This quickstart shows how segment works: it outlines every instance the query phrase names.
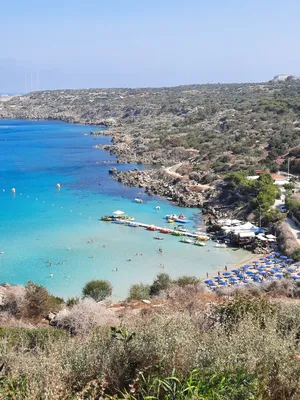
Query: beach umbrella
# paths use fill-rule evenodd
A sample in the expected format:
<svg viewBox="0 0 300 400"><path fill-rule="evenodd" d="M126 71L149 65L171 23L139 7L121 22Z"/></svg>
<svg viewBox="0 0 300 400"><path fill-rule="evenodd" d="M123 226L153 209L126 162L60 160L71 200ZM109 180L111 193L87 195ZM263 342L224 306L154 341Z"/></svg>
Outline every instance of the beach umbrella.
<svg viewBox="0 0 300 400"><path fill-rule="evenodd" d="M280 254L281 253L277 252L272 253L276 256L280 256Z"/></svg>
<svg viewBox="0 0 300 400"><path fill-rule="evenodd" d="M263 257L258 260L262 261L265 261L267 259Z"/></svg>
<svg viewBox="0 0 300 400"><path fill-rule="evenodd" d="M249 280L248 279L244 279L243 282L244 283L248 284L249 282Z"/></svg>
<svg viewBox="0 0 300 400"><path fill-rule="evenodd" d="M266 262L266 265L270 265L274 264L270 261Z"/></svg>
<svg viewBox="0 0 300 400"><path fill-rule="evenodd" d="M266 271L262 271L261 270L260 275L266 275L268 273Z"/></svg>
<svg viewBox="0 0 300 400"><path fill-rule="evenodd" d="M227 277L231 276L231 273L226 271L224 273L223 271L223 276Z"/></svg>
<svg viewBox="0 0 300 400"><path fill-rule="evenodd" d="M279 267L274 267L273 269L277 272L281 271L281 268Z"/></svg>
<svg viewBox="0 0 300 400"><path fill-rule="evenodd" d="M285 263L284 263L279 264L283 267L287 267L289 265Z"/></svg>
<svg viewBox="0 0 300 400"><path fill-rule="evenodd" d="M245 266L242 266L241 269L244 270L248 269L249 268L246 264Z"/></svg>
<svg viewBox="0 0 300 400"><path fill-rule="evenodd" d="M237 281L237 278L236 277L232 277L228 280L233 281Z"/></svg>
<svg viewBox="0 0 300 400"><path fill-rule="evenodd" d="M258 281L259 280L259 276L254 276L252 277L253 281Z"/></svg>
<svg viewBox="0 0 300 400"><path fill-rule="evenodd" d="M269 255L265 257L268 259L273 258L273 255Z"/></svg>
<svg viewBox="0 0 300 400"><path fill-rule="evenodd" d="M276 271L272 269L269 271L271 274L275 274L276 272Z"/></svg>
<svg viewBox="0 0 300 400"><path fill-rule="evenodd" d="M215 279L219 281L223 279L224 278L220 276L216 276Z"/></svg>
<svg viewBox="0 0 300 400"><path fill-rule="evenodd" d="M113 214L114 215L119 216L124 214L124 212L120 210L116 210L118 211L114 211Z"/></svg>
<svg viewBox="0 0 300 400"><path fill-rule="evenodd" d="M212 279L208 279L204 281L205 284L212 285L213 284L213 280Z"/></svg>
<svg viewBox="0 0 300 400"><path fill-rule="evenodd" d="M299 276L295 275L290 277L295 280L299 279Z"/></svg>
<svg viewBox="0 0 300 400"><path fill-rule="evenodd" d="M295 265L296 267L300 267L300 263L296 263Z"/></svg>
<svg viewBox="0 0 300 400"><path fill-rule="evenodd" d="M235 273L239 273L240 271L237 269L232 269L231 271Z"/></svg>
<svg viewBox="0 0 300 400"><path fill-rule="evenodd" d="M283 274L278 273L274 275L276 276L276 277L280 279L283 277Z"/></svg>
<svg viewBox="0 0 300 400"><path fill-rule="evenodd" d="M285 261L289 263L290 263L294 261L293 259L289 258Z"/></svg>
<svg viewBox="0 0 300 400"><path fill-rule="evenodd" d="M213 291L214 291L218 288L216 286L212 286L209 288Z"/></svg>
<svg viewBox="0 0 300 400"><path fill-rule="evenodd" d="M227 282L223 281L219 282L219 286L220 285L224 286L227 285Z"/></svg>
<svg viewBox="0 0 300 400"><path fill-rule="evenodd" d="M280 260L281 259L287 260L289 258L286 256L280 256Z"/></svg>
<svg viewBox="0 0 300 400"><path fill-rule="evenodd" d="M259 261L253 261L253 264L259 264Z"/></svg>
<svg viewBox="0 0 300 400"><path fill-rule="evenodd" d="M246 271L246 274L249 275L254 275L256 274L252 271Z"/></svg>
<svg viewBox="0 0 300 400"><path fill-rule="evenodd" d="M244 275L240 273L240 274L237 275L237 277L241 279L244 278Z"/></svg>
<svg viewBox="0 0 300 400"><path fill-rule="evenodd" d="M290 272L294 272L296 270L294 268L290 267L286 269L288 270L286 271Z"/></svg>

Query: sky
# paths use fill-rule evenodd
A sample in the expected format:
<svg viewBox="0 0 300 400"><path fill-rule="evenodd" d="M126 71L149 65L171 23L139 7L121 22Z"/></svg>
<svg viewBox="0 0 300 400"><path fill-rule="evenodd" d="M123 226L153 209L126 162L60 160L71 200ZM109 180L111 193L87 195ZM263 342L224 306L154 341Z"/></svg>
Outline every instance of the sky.
<svg viewBox="0 0 300 400"><path fill-rule="evenodd" d="M138 0L1 0L0 9L0 93L23 93L35 90L73 88L110 87L158 87L197 83L238 82L260 82L270 80L274 75L283 73L300 75L300 41L299 26L300 0Z"/></svg>

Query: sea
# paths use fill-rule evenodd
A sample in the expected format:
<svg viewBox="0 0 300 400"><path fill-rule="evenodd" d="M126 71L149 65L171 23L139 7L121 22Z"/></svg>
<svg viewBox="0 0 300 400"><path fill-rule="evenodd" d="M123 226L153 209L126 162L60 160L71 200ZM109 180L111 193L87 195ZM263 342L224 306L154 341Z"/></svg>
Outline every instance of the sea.
<svg viewBox="0 0 300 400"><path fill-rule="evenodd" d="M249 254L243 250L217 249L211 241L205 248L179 242L179 237L163 235L164 240L160 241L153 239L159 234L140 228L134 228L101 221L101 216L110 215L117 210L125 212L140 222L166 226L165 214L182 213L190 220L188 227L191 231L201 224L201 209L180 208L161 198L148 196L140 188L129 188L112 179L108 169L115 167L119 170L128 170L138 166L133 164L118 163L116 157L101 149L93 147L97 144L110 144L110 136L92 136L89 132L105 128L51 121L0 120L0 283L21 284L32 281L45 286L52 294L66 298L80 295L85 283L92 279L107 279L113 284L113 300L125 299L132 283L151 283L158 273L164 272L175 278L184 275L193 275L203 278L208 273L216 273L226 265L231 266L246 260ZM143 199L143 203L133 202L136 197Z"/></svg>

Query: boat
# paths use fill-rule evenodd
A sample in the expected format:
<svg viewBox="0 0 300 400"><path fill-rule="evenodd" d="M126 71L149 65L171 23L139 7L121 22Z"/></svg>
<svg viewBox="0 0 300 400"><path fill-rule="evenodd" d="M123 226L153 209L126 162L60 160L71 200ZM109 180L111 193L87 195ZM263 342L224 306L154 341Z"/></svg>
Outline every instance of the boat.
<svg viewBox="0 0 300 400"><path fill-rule="evenodd" d="M185 223L183 224L188 223L190 222L190 221L186 219L177 218L176 220L175 218L175 222L181 223Z"/></svg>
<svg viewBox="0 0 300 400"><path fill-rule="evenodd" d="M127 215L123 215L119 216L111 216L112 220L119 220L130 221L134 221L135 218Z"/></svg>
<svg viewBox="0 0 300 400"><path fill-rule="evenodd" d="M171 219L168 219L167 222L170 223L174 223L175 221Z"/></svg>
<svg viewBox="0 0 300 400"><path fill-rule="evenodd" d="M111 221L114 219L112 217L108 216L102 216L101 219L103 221Z"/></svg>
<svg viewBox="0 0 300 400"><path fill-rule="evenodd" d="M147 230L151 231L155 231L158 229L153 225L151 225L147 227Z"/></svg>
<svg viewBox="0 0 300 400"><path fill-rule="evenodd" d="M156 236L154 236L153 239L160 240L164 240L164 238Z"/></svg>
<svg viewBox="0 0 300 400"><path fill-rule="evenodd" d="M164 217L168 220L175 220L179 218L176 214L169 214L171 215L167 215Z"/></svg>
<svg viewBox="0 0 300 400"><path fill-rule="evenodd" d="M134 222L130 221L130 223L129 221L127 225L131 227L138 227L138 224Z"/></svg>
<svg viewBox="0 0 300 400"><path fill-rule="evenodd" d="M211 239L207 236L198 236L197 235L196 240L201 241L207 241Z"/></svg>
<svg viewBox="0 0 300 400"><path fill-rule="evenodd" d="M139 198L135 198L134 201L136 203L143 203L143 200Z"/></svg>
<svg viewBox="0 0 300 400"><path fill-rule="evenodd" d="M194 244L193 240L186 238L182 238L181 240L180 238L180 242L188 244Z"/></svg>
<svg viewBox="0 0 300 400"><path fill-rule="evenodd" d="M122 225L126 224L126 221L121 219L116 219L118 220L114 220L113 223L118 224L124 224Z"/></svg>
<svg viewBox="0 0 300 400"><path fill-rule="evenodd" d="M225 243L221 243L217 241L217 243L215 245L216 248L227 248L227 244Z"/></svg>
<svg viewBox="0 0 300 400"><path fill-rule="evenodd" d="M197 241L197 239L194 243L194 245L200 246L203 247L207 245L201 241Z"/></svg>
<svg viewBox="0 0 300 400"><path fill-rule="evenodd" d="M177 231L173 231L172 234L172 235L177 236L182 236L182 233Z"/></svg>
<svg viewBox="0 0 300 400"><path fill-rule="evenodd" d="M170 229L162 228L160 231L160 233L168 234L172 232Z"/></svg>
<svg viewBox="0 0 300 400"><path fill-rule="evenodd" d="M175 228L176 230L184 233L188 232L188 230L182 226L177 226L179 227Z"/></svg>

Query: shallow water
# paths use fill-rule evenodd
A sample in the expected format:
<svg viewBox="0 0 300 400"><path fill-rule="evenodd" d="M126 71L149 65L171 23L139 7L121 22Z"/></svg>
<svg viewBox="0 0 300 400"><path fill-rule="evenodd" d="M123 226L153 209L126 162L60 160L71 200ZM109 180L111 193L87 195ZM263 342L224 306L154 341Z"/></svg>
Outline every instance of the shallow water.
<svg viewBox="0 0 300 400"><path fill-rule="evenodd" d="M167 272L173 277L188 274L204 277L207 271L217 270L241 261L250 255L242 250L215 249L212 242L203 248L181 243L177 237L164 236L164 241L152 240L156 234L141 228L133 228L99 221L100 217L119 209L135 217L137 221L165 226L164 214L182 212L192 220L189 229L200 223L199 210L178 208L164 200L146 195L137 188L127 188L111 179L107 171L114 166L121 170L134 168L132 164L117 164L115 157L102 150L91 148L96 144L109 143L110 137L94 137L84 134L99 128L48 121L1 120L0 125L0 253L0 282L23 284L30 280L46 286L53 294L65 297L79 295L85 282L94 278L111 280L113 287L113 295L115 299L125 298L132 283L151 282L158 272ZM144 204L133 203L133 199L138 196L144 199ZM158 253L159 246L163 248L163 254ZM57 182L61 184L60 191L56 186ZM12 187L16 189L15 195L11 191ZM160 210L154 209L159 204ZM47 260L52 262L51 268Z"/></svg>

